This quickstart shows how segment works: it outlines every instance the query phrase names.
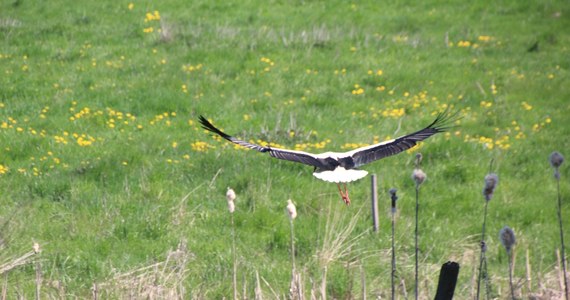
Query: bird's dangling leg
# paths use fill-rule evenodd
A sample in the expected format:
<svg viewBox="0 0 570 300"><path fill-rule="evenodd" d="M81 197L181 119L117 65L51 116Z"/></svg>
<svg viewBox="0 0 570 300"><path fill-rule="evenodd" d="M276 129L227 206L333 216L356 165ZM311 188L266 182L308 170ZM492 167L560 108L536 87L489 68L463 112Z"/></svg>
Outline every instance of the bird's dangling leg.
<svg viewBox="0 0 570 300"><path fill-rule="evenodd" d="M351 202L349 197L348 188L347 190L347 185L348 184L344 183L344 197L343 199L346 205L349 206Z"/></svg>
<svg viewBox="0 0 570 300"><path fill-rule="evenodd" d="M349 204L350 206L350 201L346 185L346 183L344 183L344 193L342 190L339 183L337 183L337 186L342 199L348 207Z"/></svg>

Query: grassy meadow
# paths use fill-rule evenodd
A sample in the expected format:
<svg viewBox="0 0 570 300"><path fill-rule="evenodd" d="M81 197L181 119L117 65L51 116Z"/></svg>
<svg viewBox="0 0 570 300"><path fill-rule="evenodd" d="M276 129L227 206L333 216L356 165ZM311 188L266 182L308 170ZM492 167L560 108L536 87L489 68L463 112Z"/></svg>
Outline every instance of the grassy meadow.
<svg viewBox="0 0 570 300"><path fill-rule="evenodd" d="M556 182L547 156L555 149L570 158L570 8L565 1L425 1L412 4L402 1L178 1L37 1L11 0L0 2L0 262L2 299L27 298L159 298L232 299L232 221L235 231L238 297L288 298L291 275L290 227L285 207L289 198L297 205L298 217L294 220L296 265L302 279L304 295L340 299L390 297L390 187L399 189L396 237L398 298L414 296L414 236L415 185L411 177L416 153L423 154L422 168L428 176L420 191L419 288L422 299L434 298L440 264L453 259L461 264L456 299L473 299L479 259L484 202L484 176L491 171L499 175L499 185L487 209L487 255L492 297L509 298L507 256L499 240L499 230L508 224L516 233L514 276L518 297L560 295L560 274L556 251L560 246L556 207ZM335 186L312 177L312 168L237 148L206 133L196 120L202 114L228 133L252 141L312 152L344 151L422 129L448 107L464 116L451 131L435 136L413 149L362 168L378 176L380 231L371 232L370 177L348 185L353 205L346 207ZM565 233L570 239L570 174L567 161L561 168L562 215ZM224 194L229 186L237 192L236 209L231 220Z"/></svg>

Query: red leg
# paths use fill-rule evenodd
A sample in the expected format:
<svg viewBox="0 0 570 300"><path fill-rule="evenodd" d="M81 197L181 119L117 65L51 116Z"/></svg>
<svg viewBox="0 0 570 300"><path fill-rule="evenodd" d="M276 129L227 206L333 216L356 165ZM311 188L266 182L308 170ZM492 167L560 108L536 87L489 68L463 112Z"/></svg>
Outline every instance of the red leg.
<svg viewBox="0 0 570 300"><path fill-rule="evenodd" d="M337 186L340 194L343 199L344 199L344 194L341 188L339 183L337 183Z"/></svg>
<svg viewBox="0 0 570 300"><path fill-rule="evenodd" d="M346 183L344 183L344 193L342 190L339 183L337 183L337 186L342 199L348 207L349 204L350 206L350 200L348 194Z"/></svg>
<svg viewBox="0 0 570 300"><path fill-rule="evenodd" d="M348 184L344 183L344 195L343 199L346 205L349 206L351 202L349 197L348 188L347 190L347 185Z"/></svg>

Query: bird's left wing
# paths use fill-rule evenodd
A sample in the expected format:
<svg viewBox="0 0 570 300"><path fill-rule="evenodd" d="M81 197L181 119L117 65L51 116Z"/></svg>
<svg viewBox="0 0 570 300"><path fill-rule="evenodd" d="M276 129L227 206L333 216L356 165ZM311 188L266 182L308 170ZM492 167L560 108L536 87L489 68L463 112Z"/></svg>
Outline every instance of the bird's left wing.
<svg viewBox="0 0 570 300"><path fill-rule="evenodd" d="M199 116L199 120L203 128L218 135L223 138L229 141L238 145L252 149L261 152L265 152L269 151L269 148L254 144L238 139L223 132L217 128L212 124L203 116Z"/></svg>
<svg viewBox="0 0 570 300"><path fill-rule="evenodd" d="M307 152L284 149L267 147L251 143L238 139L223 132L210 123L205 117L201 116L200 115L199 120L203 128L218 135L223 138L235 144L255 150L262 153L267 152L273 157L284 160L296 162L320 168L324 167L323 161L312 154Z"/></svg>
<svg viewBox="0 0 570 300"><path fill-rule="evenodd" d="M387 141L353 150L347 153L348 155L352 157L356 168L358 167L386 157L397 154L413 147L420 141L422 141L438 133L443 132L450 128L449 124L458 119L457 113L451 113L447 110L438 115L434 121L425 128L416 132Z"/></svg>

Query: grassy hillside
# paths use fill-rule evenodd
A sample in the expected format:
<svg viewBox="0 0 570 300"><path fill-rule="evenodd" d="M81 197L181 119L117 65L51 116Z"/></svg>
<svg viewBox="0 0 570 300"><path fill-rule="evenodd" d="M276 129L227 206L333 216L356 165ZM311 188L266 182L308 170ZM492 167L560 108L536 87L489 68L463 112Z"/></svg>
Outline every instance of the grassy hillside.
<svg viewBox="0 0 570 300"><path fill-rule="evenodd" d="M295 202L300 216L295 221L296 262L305 283L306 297L310 290L319 291L327 269L326 290L329 298L361 297L364 283L369 297L390 295L390 187L398 187L397 248L398 281L413 294L415 189L411 176L416 152L423 153L422 168L429 177L420 190L420 292L428 298L434 297L440 263L454 259L462 265L456 294L470 298L478 264L483 207L483 179L490 169L499 175L500 183L489 207L487 234L489 271L494 295L508 297L507 257L497 237L504 224L516 230L517 239L514 276L523 295L559 289L556 250L560 248L556 208L556 185L547 157L552 151L570 148L570 59L569 9L564 1L450 3L432 0L413 5L400 1L379 4L375 1L247 1L237 2L183 1L141 2L117 1L36 2L15 0L0 3L0 265L5 267L38 244L42 252L30 255L22 266L9 267L2 286L9 297L34 298L36 276L42 276L41 295L90 297L93 291L106 296L163 292L163 297L232 298L232 226L224 194L229 186L238 194L234 216L239 292L253 298L257 272L264 296L288 295L291 272L289 221L284 211L287 198ZM337 193L336 186L313 178L310 168L241 149L208 135L196 122L202 114L229 133L248 140L312 152L347 150L418 130L430 123L438 112L450 107L464 115L456 129L432 138L408 152L373 163L364 169L379 176L380 232L371 232L369 177L349 185L353 205L345 207ZM570 235L569 174L566 162L561 169L562 214L565 233ZM527 250L532 282L526 282Z"/></svg>

